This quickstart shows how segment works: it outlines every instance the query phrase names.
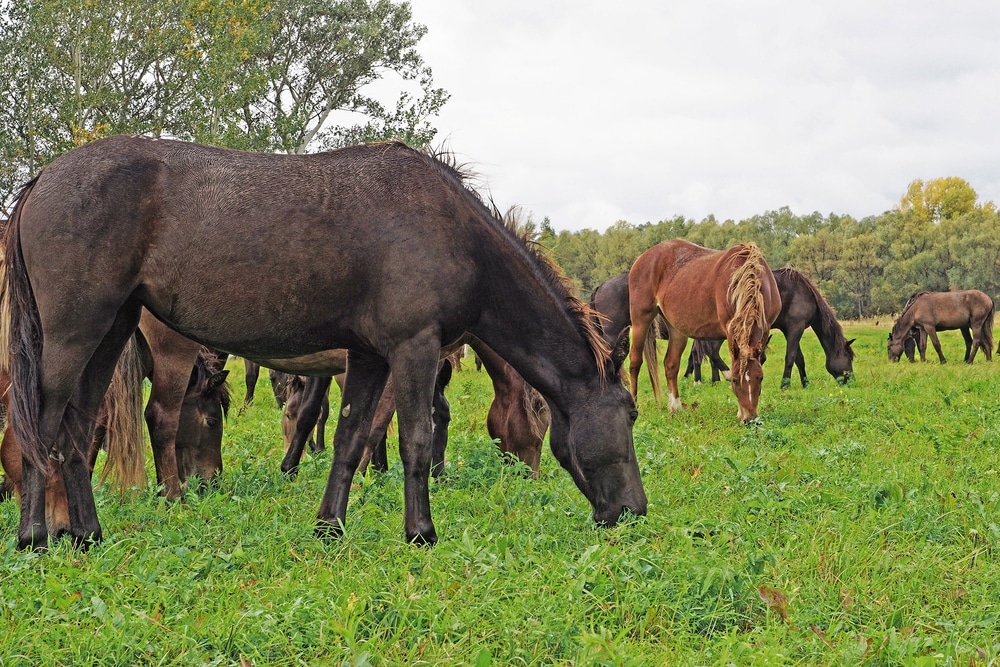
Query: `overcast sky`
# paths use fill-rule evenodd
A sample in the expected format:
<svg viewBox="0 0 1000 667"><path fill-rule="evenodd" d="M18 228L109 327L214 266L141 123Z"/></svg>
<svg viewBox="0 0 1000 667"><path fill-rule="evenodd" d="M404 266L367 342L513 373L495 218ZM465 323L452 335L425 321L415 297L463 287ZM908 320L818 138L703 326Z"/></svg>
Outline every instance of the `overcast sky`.
<svg viewBox="0 0 1000 667"><path fill-rule="evenodd" d="M429 29L419 48L439 85L452 95L434 125L460 159L473 163L499 207L521 204L539 221L548 215L555 229L605 229L622 218L636 224L674 217L740 219L788 205L797 214L836 212L860 217L879 214L895 206L912 180L956 176L966 179L984 200L1000 200L1000 0L624 0L596 2L585 0L410 0L414 18Z"/></svg>

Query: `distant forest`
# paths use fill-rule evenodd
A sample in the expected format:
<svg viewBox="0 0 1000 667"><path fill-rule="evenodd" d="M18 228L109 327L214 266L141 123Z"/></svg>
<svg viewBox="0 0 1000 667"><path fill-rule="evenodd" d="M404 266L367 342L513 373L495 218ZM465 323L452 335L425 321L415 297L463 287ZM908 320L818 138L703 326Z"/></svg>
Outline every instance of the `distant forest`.
<svg viewBox="0 0 1000 667"><path fill-rule="evenodd" d="M895 209L859 220L834 214L795 215L786 207L739 221L717 221L713 215L699 222L679 217L653 223L635 224L619 221L602 233L592 230L555 232L547 218L540 223L526 222L526 231L546 249L576 285L581 297L588 300L593 289L606 279L629 269L635 258L651 246L668 239L683 238L707 247L720 249L751 240L761 248L772 268L791 266L813 280L841 318L850 319L897 313L910 295L921 290L979 289L996 299L1000 291L1000 217L993 202L980 202L974 189L962 178L950 177L928 181L914 180Z"/></svg>

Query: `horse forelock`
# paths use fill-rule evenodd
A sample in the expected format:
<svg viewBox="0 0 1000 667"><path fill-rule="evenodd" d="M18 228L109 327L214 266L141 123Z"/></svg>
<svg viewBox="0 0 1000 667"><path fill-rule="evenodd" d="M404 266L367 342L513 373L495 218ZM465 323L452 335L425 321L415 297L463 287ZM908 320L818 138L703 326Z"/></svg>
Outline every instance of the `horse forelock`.
<svg viewBox="0 0 1000 667"><path fill-rule="evenodd" d="M733 269L729 284L730 303L733 307L733 314L728 325L729 332L739 352L739 359L733 361L741 370L758 345L762 348L768 327L766 316L761 276L766 264L758 247L752 243L745 243L740 245L730 260L730 265ZM759 336L759 343L754 344L755 334ZM737 266L741 259L743 263Z"/></svg>
<svg viewBox="0 0 1000 667"><path fill-rule="evenodd" d="M491 199L487 200L468 182L477 176L466 163L459 165L450 151L439 149L433 153L409 148L443 176L458 185L479 216L509 242L504 247L525 260L524 264L529 267L554 300L562 304L564 313L569 319L593 355L602 385L607 379L611 356L611 351L600 330L597 311L574 294L569 280L561 268L542 250L542 246L529 238L518 228L516 216L503 214Z"/></svg>

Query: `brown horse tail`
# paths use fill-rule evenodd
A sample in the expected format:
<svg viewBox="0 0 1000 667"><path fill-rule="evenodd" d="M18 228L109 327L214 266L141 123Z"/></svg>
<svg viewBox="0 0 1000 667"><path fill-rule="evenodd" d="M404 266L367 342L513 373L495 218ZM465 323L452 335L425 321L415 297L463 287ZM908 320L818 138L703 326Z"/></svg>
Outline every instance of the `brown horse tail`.
<svg viewBox="0 0 1000 667"><path fill-rule="evenodd" d="M729 326L730 334L739 352L739 359L734 359L733 374L742 374L742 364L750 356L752 348L766 335L769 328L766 318L761 276L767 264L755 243L744 243L734 258L734 262L743 259L742 265L734 268L730 281L729 289L730 297L734 310ZM760 339L755 341L755 335L759 335Z"/></svg>
<svg viewBox="0 0 1000 667"><path fill-rule="evenodd" d="M142 418L142 383L144 376L142 358L134 334L129 340L116 365L102 408L106 426L106 438L107 458L101 477L101 482L110 479L114 487L123 492L129 489L146 487L146 480Z"/></svg>
<svg viewBox="0 0 1000 667"><path fill-rule="evenodd" d="M994 342L993 333L995 310L995 305L990 297L990 309L982 327L982 333L984 341L985 341L986 349L991 351Z"/></svg>
<svg viewBox="0 0 1000 667"><path fill-rule="evenodd" d="M40 318L30 285L22 253L19 234L22 208L37 181L37 176L23 186L17 198L4 238L4 267L0 298L0 348L7 354L0 354L0 363L9 370L11 378L9 423L13 428L22 450L22 456L41 472L48 472L48 453L39 431L41 400L39 374L42 336Z"/></svg>
<svg viewBox="0 0 1000 667"><path fill-rule="evenodd" d="M660 325L659 320L663 317L658 315L653 321L647 333L643 348L643 357L646 364L653 390L655 401L660 402L662 391L657 367L658 363L658 357L656 339L660 329Z"/></svg>

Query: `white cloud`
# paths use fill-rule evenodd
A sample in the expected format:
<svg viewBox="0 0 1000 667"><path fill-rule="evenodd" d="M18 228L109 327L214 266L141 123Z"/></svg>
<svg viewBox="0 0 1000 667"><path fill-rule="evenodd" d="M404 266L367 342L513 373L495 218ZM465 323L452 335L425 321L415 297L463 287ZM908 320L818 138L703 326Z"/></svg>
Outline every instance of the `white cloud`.
<svg viewBox="0 0 1000 667"><path fill-rule="evenodd" d="M460 156L475 163L499 205L521 204L539 218L548 215L557 229L606 228L620 218L639 223L673 217L740 219L788 204L797 213L879 214L895 204L911 180L960 175L985 199L1000 200L1000 171L997 167L1000 58L993 33L1000 22L1000 2L963 0L955 2L856 0L836 3L718 0L591 2L508 0L502 3L457 3L444 0L411 0L415 20L429 27L419 49L451 98L435 124Z"/></svg>

